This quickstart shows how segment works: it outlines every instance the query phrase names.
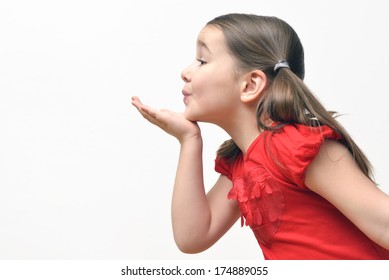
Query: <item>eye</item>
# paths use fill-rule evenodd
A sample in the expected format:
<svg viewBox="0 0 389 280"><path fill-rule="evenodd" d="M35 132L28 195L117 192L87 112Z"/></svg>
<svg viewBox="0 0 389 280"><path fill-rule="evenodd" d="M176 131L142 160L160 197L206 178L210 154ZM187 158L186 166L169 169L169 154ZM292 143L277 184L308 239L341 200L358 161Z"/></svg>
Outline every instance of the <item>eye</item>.
<svg viewBox="0 0 389 280"><path fill-rule="evenodd" d="M207 62L201 59L197 59L197 61L198 61L200 66L201 66L207 63Z"/></svg>

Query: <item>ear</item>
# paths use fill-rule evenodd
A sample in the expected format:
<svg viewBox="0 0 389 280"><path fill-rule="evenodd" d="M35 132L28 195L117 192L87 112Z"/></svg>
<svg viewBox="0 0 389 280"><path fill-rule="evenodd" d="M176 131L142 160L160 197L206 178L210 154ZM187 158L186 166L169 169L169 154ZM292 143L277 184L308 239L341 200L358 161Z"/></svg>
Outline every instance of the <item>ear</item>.
<svg viewBox="0 0 389 280"><path fill-rule="evenodd" d="M253 101L257 100L266 87L267 82L267 78L264 72L260 70L254 70L244 75L244 79L242 85L241 96L241 101L245 103L249 103Z"/></svg>

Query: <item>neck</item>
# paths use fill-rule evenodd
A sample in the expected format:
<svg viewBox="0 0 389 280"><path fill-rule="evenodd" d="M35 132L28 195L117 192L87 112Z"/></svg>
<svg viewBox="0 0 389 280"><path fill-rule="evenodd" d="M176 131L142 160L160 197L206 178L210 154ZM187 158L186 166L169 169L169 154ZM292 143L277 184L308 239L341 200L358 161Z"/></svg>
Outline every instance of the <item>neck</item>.
<svg viewBox="0 0 389 280"><path fill-rule="evenodd" d="M244 155L250 146L260 133L259 128L258 130L256 119L253 114L249 114L245 117L246 116L235 117L231 119L227 122L223 124L217 124L227 132Z"/></svg>

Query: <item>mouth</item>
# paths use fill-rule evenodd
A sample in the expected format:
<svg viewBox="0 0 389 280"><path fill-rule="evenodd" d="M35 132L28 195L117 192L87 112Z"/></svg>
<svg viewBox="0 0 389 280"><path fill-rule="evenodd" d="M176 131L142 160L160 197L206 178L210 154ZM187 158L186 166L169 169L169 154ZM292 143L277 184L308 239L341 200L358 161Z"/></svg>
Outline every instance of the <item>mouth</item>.
<svg viewBox="0 0 389 280"><path fill-rule="evenodd" d="M183 96L183 101L186 106L188 101L188 100L191 95L190 93L184 90L183 89L182 93L184 97Z"/></svg>

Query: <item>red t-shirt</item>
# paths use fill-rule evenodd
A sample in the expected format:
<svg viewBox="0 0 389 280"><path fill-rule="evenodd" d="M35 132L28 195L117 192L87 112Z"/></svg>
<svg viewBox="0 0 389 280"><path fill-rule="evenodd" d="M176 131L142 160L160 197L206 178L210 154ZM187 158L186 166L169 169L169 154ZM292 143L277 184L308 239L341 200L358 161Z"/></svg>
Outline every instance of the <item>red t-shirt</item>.
<svg viewBox="0 0 389 280"><path fill-rule="evenodd" d="M304 176L306 168L318 153L321 145L325 139L339 140L340 136L326 126L312 128L301 125L289 125L276 132L270 132L266 131L260 134L250 146L245 156L238 157L233 163L229 164L224 160L216 157L215 171L225 175L233 182L233 186L229 193L228 198L237 200L242 213L242 223L251 227L266 259L382 259L389 259L389 251L381 247L372 241L329 202L306 187L304 183Z"/></svg>

